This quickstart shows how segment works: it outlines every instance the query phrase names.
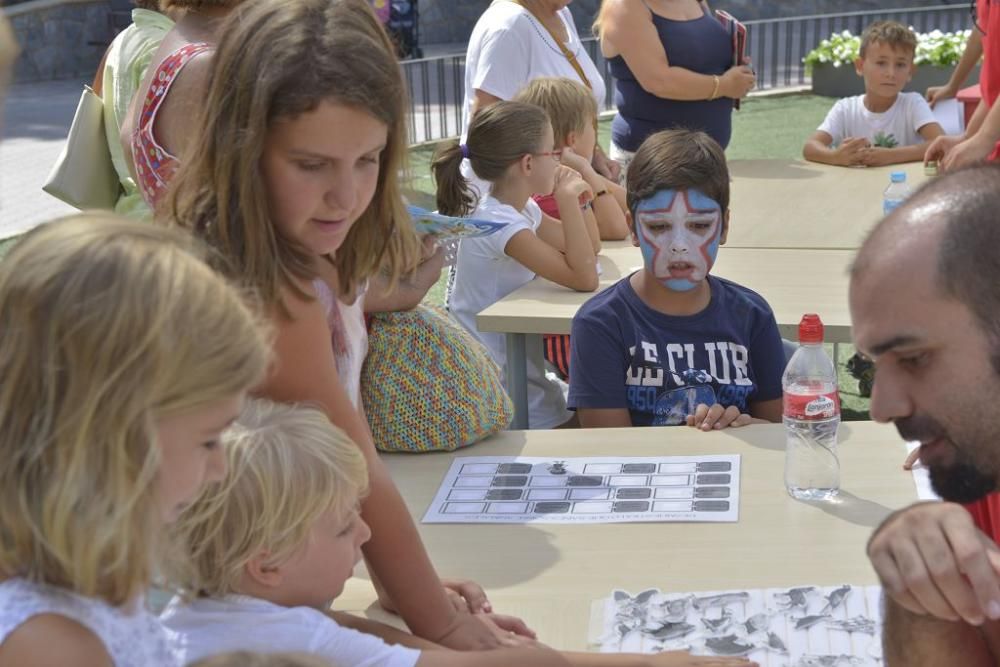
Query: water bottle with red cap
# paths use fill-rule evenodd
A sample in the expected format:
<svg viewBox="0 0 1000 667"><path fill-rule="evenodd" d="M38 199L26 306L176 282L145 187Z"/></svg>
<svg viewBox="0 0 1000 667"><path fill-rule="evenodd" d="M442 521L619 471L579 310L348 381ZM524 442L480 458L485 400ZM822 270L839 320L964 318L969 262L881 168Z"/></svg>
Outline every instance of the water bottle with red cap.
<svg viewBox="0 0 1000 667"><path fill-rule="evenodd" d="M840 422L840 406L836 368L823 346L823 324L817 314L805 314L799 325L799 347L789 361L782 377L783 395L783 419L786 430L785 482L788 493L795 498L806 500L826 500L836 495L840 485L840 472L837 451L837 435Z"/></svg>

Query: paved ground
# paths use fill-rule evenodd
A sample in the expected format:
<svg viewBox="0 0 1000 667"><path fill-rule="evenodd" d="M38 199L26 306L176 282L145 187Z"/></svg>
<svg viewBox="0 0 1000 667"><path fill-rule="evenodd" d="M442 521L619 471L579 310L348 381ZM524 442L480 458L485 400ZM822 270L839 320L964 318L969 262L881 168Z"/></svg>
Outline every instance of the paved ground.
<svg viewBox="0 0 1000 667"><path fill-rule="evenodd" d="M58 81L44 83L15 85L8 92L3 122L3 140L0 144L0 239L21 233L41 222L76 210L40 190L62 148L82 89L82 81Z"/></svg>
<svg viewBox="0 0 1000 667"><path fill-rule="evenodd" d="M16 85L9 90L3 115L2 140L0 147L0 240L19 234L42 222L74 211L74 209L40 190L64 144L85 81L68 80ZM451 62L448 68L426 68L432 75L428 81L413 82L421 99L411 126L415 141L456 132L460 116L453 107L455 94L448 95L446 106L424 102L424 95L439 94L439 80L457 81L461 87L461 79L457 77ZM465 44L424 45L425 58L464 52Z"/></svg>

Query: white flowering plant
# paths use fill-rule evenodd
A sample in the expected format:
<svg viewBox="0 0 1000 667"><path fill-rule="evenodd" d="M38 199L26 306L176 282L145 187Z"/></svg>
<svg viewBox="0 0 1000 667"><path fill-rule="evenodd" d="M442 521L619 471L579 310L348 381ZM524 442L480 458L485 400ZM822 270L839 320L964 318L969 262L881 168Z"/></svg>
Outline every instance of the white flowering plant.
<svg viewBox="0 0 1000 667"><path fill-rule="evenodd" d="M960 59L971 31L942 32L938 29L928 33L916 33L917 43L914 60L915 65L928 65L945 67L956 65ZM803 62L810 73L815 65L830 65L836 68L845 65L851 66L859 56L861 37L846 30L839 33L834 33L827 39L822 40L819 45L803 58Z"/></svg>

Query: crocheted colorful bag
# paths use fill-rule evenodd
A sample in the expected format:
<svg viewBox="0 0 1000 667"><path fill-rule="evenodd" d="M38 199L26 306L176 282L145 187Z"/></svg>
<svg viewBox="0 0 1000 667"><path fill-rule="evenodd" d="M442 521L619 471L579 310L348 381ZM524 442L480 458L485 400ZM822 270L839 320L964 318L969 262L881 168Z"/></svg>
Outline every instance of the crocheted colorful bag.
<svg viewBox="0 0 1000 667"><path fill-rule="evenodd" d="M373 316L369 328L369 348L361 378L362 398L376 445L380 450L406 452L451 451L474 443L507 427L513 417L513 406L503 386L499 369L485 348L442 309L422 305L412 311L381 313Z"/></svg>

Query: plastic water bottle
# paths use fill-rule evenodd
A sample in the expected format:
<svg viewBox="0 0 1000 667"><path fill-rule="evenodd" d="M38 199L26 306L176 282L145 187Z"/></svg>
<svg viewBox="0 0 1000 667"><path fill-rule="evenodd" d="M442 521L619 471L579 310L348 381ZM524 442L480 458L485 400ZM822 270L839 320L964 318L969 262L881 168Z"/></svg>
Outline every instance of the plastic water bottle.
<svg viewBox="0 0 1000 667"><path fill-rule="evenodd" d="M837 451L837 437L840 420L840 406L836 368L823 347L823 324L817 314L805 314L799 325L800 346L787 365L782 378L783 394L783 420L786 431L785 483L788 493L794 498L806 500L826 500L836 495L840 485L840 469Z"/></svg>
<svg viewBox="0 0 1000 667"><path fill-rule="evenodd" d="M906 181L906 173L902 171L895 171L891 173L891 181L888 187L884 190L883 199L883 214L887 215L901 204L911 193Z"/></svg>

